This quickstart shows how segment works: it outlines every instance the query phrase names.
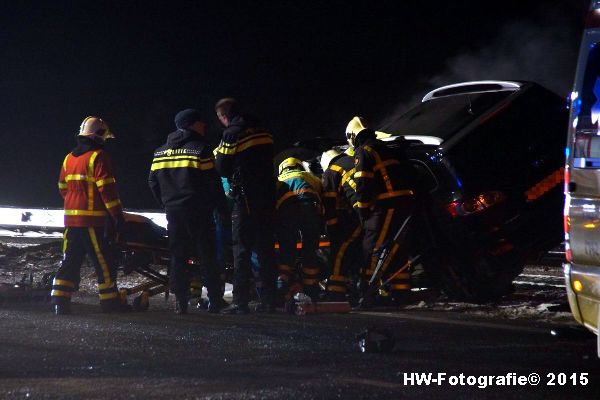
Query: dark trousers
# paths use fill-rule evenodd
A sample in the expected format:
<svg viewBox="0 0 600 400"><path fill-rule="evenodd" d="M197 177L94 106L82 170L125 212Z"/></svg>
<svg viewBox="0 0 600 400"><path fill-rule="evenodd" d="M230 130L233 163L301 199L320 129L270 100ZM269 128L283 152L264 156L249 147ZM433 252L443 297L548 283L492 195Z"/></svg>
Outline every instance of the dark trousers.
<svg viewBox="0 0 600 400"><path fill-rule="evenodd" d="M384 246L389 247L389 253L382 265L379 276L385 280L403 267L408 259L409 254L407 241L409 237L409 223L405 228L399 242L391 242L405 220L410 214L412 210L412 203L408 200L385 204L388 207L377 207L363 222L364 232L363 236L364 268L364 279L368 280L374 274L378 262L379 254ZM407 268L406 270L396 275L390 283L390 289L392 296L396 293L404 293L410 290L410 274Z"/></svg>
<svg viewBox="0 0 600 400"><path fill-rule="evenodd" d="M71 299L72 293L77 290L80 279L80 271L82 263L87 255L93 264L97 277L100 301L102 305L119 301L116 280L117 271L104 235L104 227L67 227L64 232L63 249L63 259L54 279L51 294L52 304L61 304L68 303Z"/></svg>
<svg viewBox="0 0 600 400"><path fill-rule="evenodd" d="M328 280L327 287L328 292L345 294L347 291L347 282L351 267L358 264L357 271L362 263L362 229L357 215L352 211L347 212L341 211L338 214L338 222L332 227L328 229L328 233L330 240L330 258L331 274Z"/></svg>
<svg viewBox="0 0 600 400"><path fill-rule="evenodd" d="M205 210L198 208L193 210L176 208L171 208L166 210L168 224L167 228L168 232L171 257L170 284L170 290L180 300L186 301L189 297L191 279L193 275L200 275L207 289L209 300L213 301L222 297L219 276L219 269L216 257L216 239L214 218L212 210ZM195 266L191 266L187 261L192 257L199 263L200 269Z"/></svg>
<svg viewBox="0 0 600 400"><path fill-rule="evenodd" d="M258 264L258 273L260 280L256 285L261 287L261 302L272 305L275 301L275 285L276 279L274 245L274 204L256 204L251 208L243 197L234 202L232 213L232 230L234 261L233 302L237 304L247 304L250 299L250 283L253 276L251 260L252 252L256 252Z"/></svg>
<svg viewBox="0 0 600 400"><path fill-rule="evenodd" d="M277 237L279 244L279 279L288 284L295 272L298 253L296 246L299 240L302 245L301 253L302 267L301 275L303 288L308 291L318 287L320 272L317 255L319 245L321 222L320 210L314 201L299 201L289 204L284 204L277 212Z"/></svg>

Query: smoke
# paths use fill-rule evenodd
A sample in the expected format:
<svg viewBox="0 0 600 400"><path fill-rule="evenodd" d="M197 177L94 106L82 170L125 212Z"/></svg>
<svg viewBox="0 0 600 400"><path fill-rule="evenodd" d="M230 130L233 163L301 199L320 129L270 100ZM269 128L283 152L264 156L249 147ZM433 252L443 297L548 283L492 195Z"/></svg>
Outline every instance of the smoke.
<svg viewBox="0 0 600 400"><path fill-rule="evenodd" d="M385 126L407 110L420 102L424 94L434 89L445 85L474 80L510 80L533 81L555 92L564 98L569 94L573 81L581 33L573 16L551 15L547 12L538 22L526 21L512 22L504 25L497 36L484 46L455 56L445 62L441 73L428 77L421 77L423 90L411 96L409 100L397 106L393 114L386 118L380 126Z"/></svg>

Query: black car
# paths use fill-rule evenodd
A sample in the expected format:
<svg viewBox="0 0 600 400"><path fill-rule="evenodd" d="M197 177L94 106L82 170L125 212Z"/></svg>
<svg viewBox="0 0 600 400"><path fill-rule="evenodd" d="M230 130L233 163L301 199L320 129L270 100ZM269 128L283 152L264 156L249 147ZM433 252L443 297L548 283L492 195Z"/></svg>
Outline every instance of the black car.
<svg viewBox="0 0 600 400"><path fill-rule="evenodd" d="M421 263L429 278L450 297L470 301L492 300L510 292L513 280L522 270L524 263L562 242L563 175L565 134L568 118L567 100L533 82L479 81L445 86L427 94L417 106L379 127L379 135L389 146L406 152L411 160L417 177L420 208L415 216L413 233L414 243L413 254L421 254ZM317 141L305 141L297 145L315 148Z"/></svg>

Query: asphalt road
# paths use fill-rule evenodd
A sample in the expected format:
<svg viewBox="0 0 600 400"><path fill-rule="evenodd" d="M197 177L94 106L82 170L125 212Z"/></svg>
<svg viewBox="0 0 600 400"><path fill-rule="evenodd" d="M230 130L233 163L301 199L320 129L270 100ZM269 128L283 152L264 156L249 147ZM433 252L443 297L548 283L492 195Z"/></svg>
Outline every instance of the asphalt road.
<svg viewBox="0 0 600 400"><path fill-rule="evenodd" d="M0 305L0 399L13 399L332 399L414 398L473 399L499 398L548 399L561 398L600 399L600 363L595 356L595 336L557 339L548 334L550 325L530 320L501 320L459 313L425 310L296 316L281 313L238 316L211 315L195 309L187 316L177 316L161 299L154 299L148 312L112 315L102 314L93 299L81 298L70 316L52 316L46 303ZM394 350L380 353L361 353L355 336L368 327L388 328L396 338ZM505 384L539 373L540 385L497 386L503 378ZM432 378L443 377L443 382L426 384L410 373L433 373ZM494 385L484 388L480 376L493 376Z"/></svg>

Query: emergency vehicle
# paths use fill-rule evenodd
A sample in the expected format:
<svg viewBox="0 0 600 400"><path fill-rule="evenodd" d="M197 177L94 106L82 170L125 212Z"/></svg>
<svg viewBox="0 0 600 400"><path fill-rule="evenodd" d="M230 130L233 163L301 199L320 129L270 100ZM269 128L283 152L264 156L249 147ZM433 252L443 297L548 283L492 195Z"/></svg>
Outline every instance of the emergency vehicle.
<svg viewBox="0 0 600 400"><path fill-rule="evenodd" d="M575 319L597 335L600 315L600 141L600 1L592 1L581 43L573 91L570 97L570 120L566 150L564 224L566 263L564 263L564 273L570 307ZM600 336L598 336L598 354L600 358Z"/></svg>

